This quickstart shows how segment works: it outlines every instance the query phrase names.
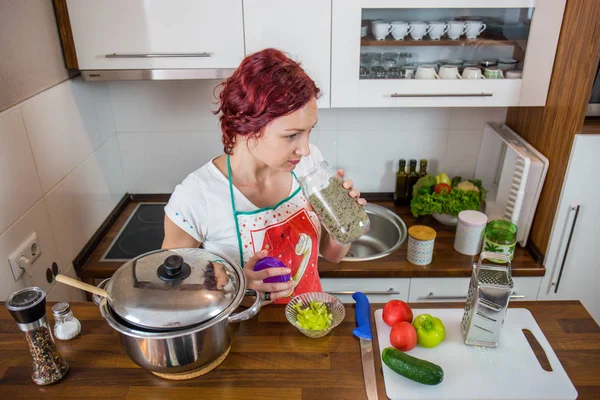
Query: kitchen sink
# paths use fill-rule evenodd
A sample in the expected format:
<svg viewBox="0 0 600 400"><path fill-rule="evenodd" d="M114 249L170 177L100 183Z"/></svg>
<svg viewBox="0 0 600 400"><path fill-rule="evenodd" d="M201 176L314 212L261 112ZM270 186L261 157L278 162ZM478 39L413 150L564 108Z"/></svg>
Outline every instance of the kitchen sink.
<svg viewBox="0 0 600 400"><path fill-rule="evenodd" d="M351 247L347 255L342 261L352 262L373 260L385 257L398 250L407 237L407 227L400 217L391 210L375 204L367 203L364 208L370 219L370 228L368 232L352 243Z"/></svg>

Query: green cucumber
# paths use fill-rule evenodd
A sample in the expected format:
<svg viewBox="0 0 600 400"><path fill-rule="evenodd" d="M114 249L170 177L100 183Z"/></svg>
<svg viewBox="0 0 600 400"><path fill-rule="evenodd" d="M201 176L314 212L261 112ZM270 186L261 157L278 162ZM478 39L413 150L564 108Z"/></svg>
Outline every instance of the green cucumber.
<svg viewBox="0 0 600 400"><path fill-rule="evenodd" d="M441 367L431 362L414 357L400 351L392 347L386 347L382 353L382 360L387 366L397 373L405 377L420 383L428 385L436 385L442 382L443 378L443 371Z"/></svg>

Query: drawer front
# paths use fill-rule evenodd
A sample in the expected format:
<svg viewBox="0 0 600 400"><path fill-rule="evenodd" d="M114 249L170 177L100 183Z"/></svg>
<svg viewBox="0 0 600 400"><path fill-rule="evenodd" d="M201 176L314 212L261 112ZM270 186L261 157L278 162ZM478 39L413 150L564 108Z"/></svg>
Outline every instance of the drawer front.
<svg viewBox="0 0 600 400"><path fill-rule="evenodd" d="M409 295L409 302L465 302L468 290L470 278L412 278Z"/></svg>
<svg viewBox="0 0 600 400"><path fill-rule="evenodd" d="M409 298L409 302L465 302L469 286L470 278L412 278L410 287ZM537 295L541 281L541 277L513 277L514 286L512 294L511 301L531 301L537 299Z"/></svg>
<svg viewBox="0 0 600 400"><path fill-rule="evenodd" d="M358 278L327 278L321 280L323 291L330 293L338 298L344 303L352 303L356 302L352 298L352 294L357 291L364 292L371 303L385 303L393 299L407 301L409 292L410 279L404 278L368 278L364 279Z"/></svg>
<svg viewBox="0 0 600 400"><path fill-rule="evenodd" d="M538 293L542 278L543 277L513 277L514 288L512 294L511 301L530 301L537 300Z"/></svg>

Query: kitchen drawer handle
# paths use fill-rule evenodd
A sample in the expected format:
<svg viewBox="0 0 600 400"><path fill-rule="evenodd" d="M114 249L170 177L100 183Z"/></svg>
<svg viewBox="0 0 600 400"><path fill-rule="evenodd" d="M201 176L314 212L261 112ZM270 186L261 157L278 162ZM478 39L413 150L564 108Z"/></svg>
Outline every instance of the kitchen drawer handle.
<svg viewBox="0 0 600 400"><path fill-rule="evenodd" d="M427 97L432 98L449 97L491 97L494 95L491 93L470 93L440 94L404 94L395 93L391 94L391 98L404 98Z"/></svg>
<svg viewBox="0 0 600 400"><path fill-rule="evenodd" d="M104 58L170 58L193 57L211 57L211 53L204 52L202 53L123 53L117 54L119 53L106 54Z"/></svg>
<svg viewBox="0 0 600 400"><path fill-rule="evenodd" d="M427 296L423 297L420 298L422 299L431 300L435 299L436 300L466 300L468 296L437 296L433 293L435 292L430 292Z"/></svg>
<svg viewBox="0 0 600 400"><path fill-rule="evenodd" d="M527 297L524 295L517 295L515 294L510 296L510 299L523 299Z"/></svg>
<svg viewBox="0 0 600 400"><path fill-rule="evenodd" d="M566 247L562 260L560 269L558 279L554 285L554 293L557 293L562 276L564 267L565 265L570 246L573 235L577 220L580 209L580 204L575 207L571 207L569 212L575 211L575 216L574 216Z"/></svg>
<svg viewBox="0 0 600 400"><path fill-rule="evenodd" d="M384 291L365 291L361 292L367 295L398 295L401 293L393 288L388 289L390 290ZM332 295L352 295L356 292L354 291L328 291L326 292Z"/></svg>

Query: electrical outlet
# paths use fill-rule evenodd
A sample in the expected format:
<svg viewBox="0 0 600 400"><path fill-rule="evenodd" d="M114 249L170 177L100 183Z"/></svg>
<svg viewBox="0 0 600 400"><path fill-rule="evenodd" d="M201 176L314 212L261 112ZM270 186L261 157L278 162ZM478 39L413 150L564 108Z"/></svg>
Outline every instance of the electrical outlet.
<svg viewBox="0 0 600 400"><path fill-rule="evenodd" d="M12 252L9 256L9 262L15 281L19 279L22 275L24 271L19 265L19 261L22 256L26 258L33 264L36 259L41 255L41 249L38 243L36 234L34 231L27 239L21 243L17 249Z"/></svg>

